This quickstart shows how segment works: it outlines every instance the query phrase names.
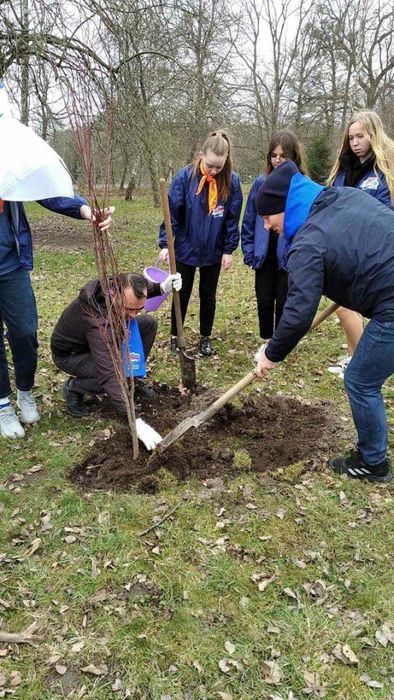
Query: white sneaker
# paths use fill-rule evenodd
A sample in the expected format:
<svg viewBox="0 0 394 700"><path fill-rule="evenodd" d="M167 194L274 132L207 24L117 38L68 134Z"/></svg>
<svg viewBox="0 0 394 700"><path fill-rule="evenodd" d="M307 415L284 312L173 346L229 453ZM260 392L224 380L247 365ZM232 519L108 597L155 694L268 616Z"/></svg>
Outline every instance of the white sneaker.
<svg viewBox="0 0 394 700"><path fill-rule="evenodd" d="M328 371L333 374L337 375L339 378L343 379L344 377L344 373L346 369L352 358L351 356L347 355L344 357L339 359L337 363L334 365L328 367Z"/></svg>
<svg viewBox="0 0 394 700"><path fill-rule="evenodd" d="M20 415L20 421L23 423L28 423L30 424L38 422L40 420L40 416L37 410L36 403L33 395L31 391L22 391L18 390L17 395L17 404L21 412Z"/></svg>
<svg viewBox="0 0 394 700"><path fill-rule="evenodd" d="M8 405L0 409L0 432L2 436L10 438L25 437L25 432L17 417L13 408L11 405Z"/></svg>
<svg viewBox="0 0 394 700"><path fill-rule="evenodd" d="M258 363L259 357L261 352L264 351L268 344L268 340L267 342L264 342L257 351L254 356L254 362Z"/></svg>

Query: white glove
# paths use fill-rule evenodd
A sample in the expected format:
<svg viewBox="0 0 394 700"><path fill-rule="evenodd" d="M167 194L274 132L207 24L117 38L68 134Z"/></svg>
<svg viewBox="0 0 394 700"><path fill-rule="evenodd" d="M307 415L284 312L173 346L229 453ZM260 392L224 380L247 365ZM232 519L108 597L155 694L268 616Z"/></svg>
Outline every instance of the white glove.
<svg viewBox="0 0 394 700"><path fill-rule="evenodd" d="M136 418L136 425L137 435L138 439L142 441L147 449L150 450L154 449L162 440L161 435L153 429L153 428L140 418Z"/></svg>
<svg viewBox="0 0 394 700"><path fill-rule="evenodd" d="M158 258L160 262L167 262L168 260L169 255L168 254L168 248L162 248L159 255L159 258Z"/></svg>
<svg viewBox="0 0 394 700"><path fill-rule="evenodd" d="M162 282L160 286L163 293L167 293L167 294L171 293L174 289L179 292L182 287L182 278L180 273L175 273L177 274L172 274L168 275L166 279Z"/></svg>

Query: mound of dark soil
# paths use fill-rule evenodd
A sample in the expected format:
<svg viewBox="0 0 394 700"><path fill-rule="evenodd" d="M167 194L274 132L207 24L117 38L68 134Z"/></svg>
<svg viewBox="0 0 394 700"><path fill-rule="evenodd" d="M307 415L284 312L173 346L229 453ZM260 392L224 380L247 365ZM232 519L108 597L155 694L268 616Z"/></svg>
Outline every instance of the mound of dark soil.
<svg viewBox="0 0 394 700"><path fill-rule="evenodd" d="M160 476L156 474L163 468L182 481L191 477L200 479L239 474L241 470L258 472L273 471L304 460L325 456L331 441L331 436L340 430L339 422L334 404L328 401L313 402L287 396L264 396L256 392L243 397L237 406L230 403L206 424L186 432L182 438L167 448L162 454L148 453L142 444L139 460L132 461L131 438L126 427L121 426L111 438L96 445L82 463L74 468L69 476L84 488L106 488L127 489L133 487L146 492L154 492L160 487ZM220 393L212 389L194 396L184 396L175 388L163 385L155 387L158 399L153 403L142 405L139 414L164 436L188 415L194 415L215 400Z"/></svg>

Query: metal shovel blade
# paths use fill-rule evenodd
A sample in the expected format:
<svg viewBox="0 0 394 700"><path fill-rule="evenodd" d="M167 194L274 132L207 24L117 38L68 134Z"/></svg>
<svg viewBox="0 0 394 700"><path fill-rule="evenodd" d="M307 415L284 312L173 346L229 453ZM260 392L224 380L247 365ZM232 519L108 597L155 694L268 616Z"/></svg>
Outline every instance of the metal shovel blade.
<svg viewBox="0 0 394 700"><path fill-rule="evenodd" d="M162 442L158 445L157 449L161 453L170 445L192 427L198 427L212 417L229 401L253 381L256 377L254 371L249 373L229 389L212 404L194 416L185 419L169 433L165 437Z"/></svg>
<svg viewBox="0 0 394 700"><path fill-rule="evenodd" d="M158 452L161 453L167 448L175 441L179 438L192 427L196 427L200 424L197 422L198 416L193 416L185 419L166 435L162 441L157 447Z"/></svg>

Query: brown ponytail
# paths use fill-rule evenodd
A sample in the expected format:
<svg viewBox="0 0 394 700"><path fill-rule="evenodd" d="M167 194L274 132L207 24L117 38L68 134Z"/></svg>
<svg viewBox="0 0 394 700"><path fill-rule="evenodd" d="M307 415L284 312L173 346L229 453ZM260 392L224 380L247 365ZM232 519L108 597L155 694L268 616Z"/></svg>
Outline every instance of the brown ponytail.
<svg viewBox="0 0 394 700"><path fill-rule="evenodd" d="M205 156L208 150L212 151L216 156L226 156L226 160L223 168L220 173L216 176L219 199L226 201L228 199L231 189L232 160L231 153L231 143L227 134L222 130L218 130L210 133L208 137L204 142L202 146L202 155ZM193 173L193 179L198 174L202 157L200 154L194 162Z"/></svg>

